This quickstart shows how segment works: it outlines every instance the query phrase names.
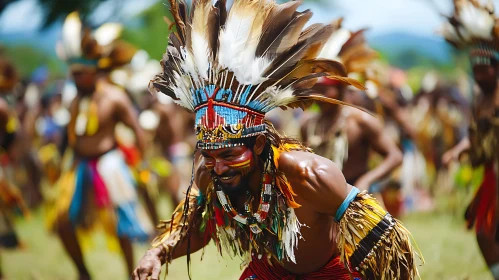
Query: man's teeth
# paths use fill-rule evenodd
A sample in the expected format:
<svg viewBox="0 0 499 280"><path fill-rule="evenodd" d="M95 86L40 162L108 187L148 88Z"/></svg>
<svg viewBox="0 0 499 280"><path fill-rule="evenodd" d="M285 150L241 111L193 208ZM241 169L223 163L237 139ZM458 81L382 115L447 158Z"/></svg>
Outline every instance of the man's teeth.
<svg viewBox="0 0 499 280"><path fill-rule="evenodd" d="M233 178L233 176L228 176L230 177L221 177L223 181L224 180L231 180L229 179Z"/></svg>

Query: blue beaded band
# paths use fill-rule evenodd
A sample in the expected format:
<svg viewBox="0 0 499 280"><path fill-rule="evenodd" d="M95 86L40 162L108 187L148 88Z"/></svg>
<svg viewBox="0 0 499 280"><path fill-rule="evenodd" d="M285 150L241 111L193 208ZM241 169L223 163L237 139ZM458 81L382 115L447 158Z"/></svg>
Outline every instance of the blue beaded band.
<svg viewBox="0 0 499 280"><path fill-rule="evenodd" d="M359 188L353 187L350 192L340 206L337 211L335 215L335 221L338 222L340 221L350 204L357 196L360 192Z"/></svg>

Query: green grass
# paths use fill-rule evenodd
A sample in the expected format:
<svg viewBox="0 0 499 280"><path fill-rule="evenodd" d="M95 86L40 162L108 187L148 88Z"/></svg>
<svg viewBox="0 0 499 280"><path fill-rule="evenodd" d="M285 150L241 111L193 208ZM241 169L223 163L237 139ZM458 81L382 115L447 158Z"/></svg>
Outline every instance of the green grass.
<svg viewBox="0 0 499 280"><path fill-rule="evenodd" d="M472 232L466 231L461 218L443 214L416 214L404 219L405 224L413 234L425 258L426 263L420 270L422 279L492 279L488 272L479 252ZM48 233L44 228L42 212L36 212L30 220L17 220L17 230L25 245L24 249L12 251L2 251L1 256L2 266L8 279L14 279L18 280L31 279L41 280L76 279L76 272L69 259L65 254L57 237ZM230 279L238 279L240 272L240 260L225 260L217 255L215 248L211 246L205 252L203 262L199 252L193 255L192 269L193 279L217 280ZM95 279L127 279L123 262L119 254L108 252L102 234L97 234L94 248L86 253L86 262L92 274ZM186 271L186 262L184 258L173 262L169 269L169 279L188 279ZM147 249L146 245L136 245L135 250L136 262ZM163 205L163 214L167 213L167 206Z"/></svg>

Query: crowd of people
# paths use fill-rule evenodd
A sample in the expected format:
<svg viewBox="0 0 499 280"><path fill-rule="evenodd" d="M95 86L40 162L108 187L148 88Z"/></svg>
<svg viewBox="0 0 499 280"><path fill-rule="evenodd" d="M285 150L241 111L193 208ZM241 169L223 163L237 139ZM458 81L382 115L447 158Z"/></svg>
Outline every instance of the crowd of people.
<svg viewBox="0 0 499 280"><path fill-rule="evenodd" d="M494 278L499 280L499 226L496 143L499 35L493 8L473 0L458 0L442 35L457 48L469 50L474 80L464 75L452 80L430 70L421 80L415 93L408 84L408 74L382 61L378 53L370 47L362 30L347 30L339 19L329 24L314 24L304 28L313 13L299 10L298 0L282 4L261 0L236 0L228 10L225 1L197 1L189 9L184 1L172 1L169 42L161 62L120 38L122 25L108 22L93 31L82 22L77 11L66 16L56 53L68 66L67 78L52 80L43 67L30 77L21 77L12 61L0 52L0 246L12 249L21 246L12 217L16 215L29 216L32 209L43 208L48 229L57 235L78 271L79 279L91 279L82 251L82 244L95 228L104 230L109 248L121 250L129 274L135 279L158 279L161 266L214 242L219 251L243 257L245 269L240 279L417 279L417 266L424 262L398 218L412 211L431 211L439 197L472 188L473 178L461 175L463 168L483 166L479 188L465 215L469 228L475 227L479 247ZM178 206L168 221L157 214L158 197L165 196ZM139 263L134 260L132 241L153 241L152 246ZM484 25L473 25L468 13L483 18Z"/></svg>

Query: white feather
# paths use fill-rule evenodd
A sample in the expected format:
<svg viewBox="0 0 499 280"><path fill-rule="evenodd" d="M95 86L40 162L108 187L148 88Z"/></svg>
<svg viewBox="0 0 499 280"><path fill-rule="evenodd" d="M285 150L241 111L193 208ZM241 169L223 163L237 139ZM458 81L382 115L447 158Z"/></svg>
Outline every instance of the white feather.
<svg viewBox="0 0 499 280"><path fill-rule="evenodd" d="M332 34L326 43L323 47L317 58L321 58L339 61L341 62L341 60L338 56L343 46L348 40L352 36L349 30L342 28Z"/></svg>
<svg viewBox="0 0 499 280"><path fill-rule="evenodd" d="M289 207L287 211L288 212L286 224L283 230L282 237L283 244L284 248L284 253L287 260L296 263L296 260L294 252L295 248L297 249L299 240L301 238L301 234L300 229L302 225L298 220L293 208Z"/></svg>
<svg viewBox="0 0 499 280"><path fill-rule="evenodd" d="M294 91L292 87L288 87L284 89L279 88L275 86L268 87L264 92L263 91L260 95L256 100L264 105L263 112L267 112L275 108L288 104L292 101L296 99L296 98L293 94Z"/></svg>
<svg viewBox="0 0 499 280"><path fill-rule="evenodd" d="M123 28L122 24L116 23L106 23L97 28L94 32L94 37L98 44L102 46L106 46L110 44L117 39L118 39L122 32Z"/></svg>
<svg viewBox="0 0 499 280"><path fill-rule="evenodd" d="M191 90L192 86L190 82L190 78L185 75L181 76L178 72L174 71L175 82L170 84L171 89L179 100L174 100L175 103L187 109L192 111L194 110L193 97Z"/></svg>
<svg viewBox="0 0 499 280"><path fill-rule="evenodd" d="M472 3L468 2L461 2L459 16L460 20L463 25L472 36L476 38L485 39L492 39L492 30L494 26L495 21L494 16L490 14L487 10L480 8L476 8Z"/></svg>
<svg viewBox="0 0 499 280"><path fill-rule="evenodd" d="M205 34L196 32L192 32L192 39L193 61L197 67L197 71L200 77L206 80L208 79L208 73L210 65L209 60L209 47L207 39Z"/></svg>
<svg viewBox="0 0 499 280"><path fill-rule="evenodd" d="M226 25L226 26L221 32L219 38L220 45L218 54L220 66L223 68L227 68L235 74L237 80L242 83L245 79L245 73L248 69L244 64L244 63L252 60L247 57L251 55L251 50L248 50L247 40L250 36L253 22L256 15L253 11L246 14L239 14L237 9L232 8L229 14ZM248 44L250 49L257 48L252 44ZM253 51L253 57L254 55L254 49Z"/></svg>
<svg viewBox="0 0 499 280"><path fill-rule="evenodd" d="M184 47L181 47L181 50L180 50L182 58L182 63L181 65L183 70L190 75L195 81L198 80L197 70L193 56L189 50Z"/></svg>
<svg viewBox="0 0 499 280"><path fill-rule="evenodd" d="M82 29L82 25L81 21L77 12L71 12L66 18L63 25L62 32L62 44L64 48L65 57L68 59L74 57L81 57L81 49Z"/></svg>

